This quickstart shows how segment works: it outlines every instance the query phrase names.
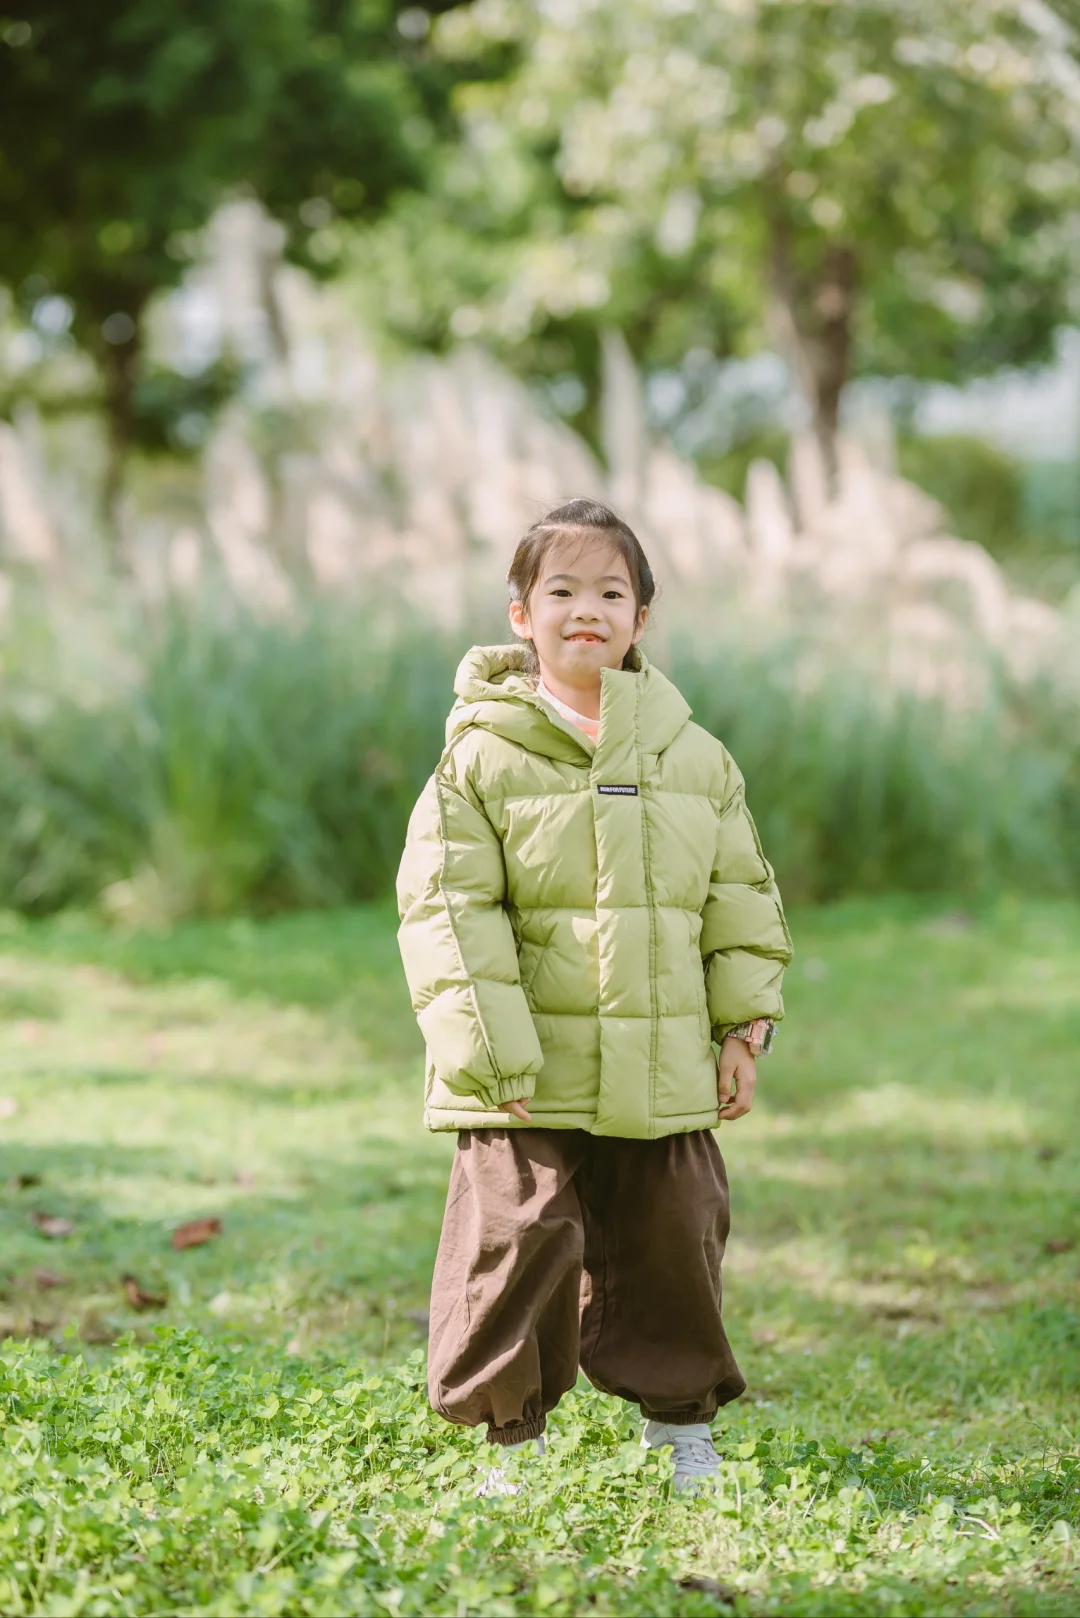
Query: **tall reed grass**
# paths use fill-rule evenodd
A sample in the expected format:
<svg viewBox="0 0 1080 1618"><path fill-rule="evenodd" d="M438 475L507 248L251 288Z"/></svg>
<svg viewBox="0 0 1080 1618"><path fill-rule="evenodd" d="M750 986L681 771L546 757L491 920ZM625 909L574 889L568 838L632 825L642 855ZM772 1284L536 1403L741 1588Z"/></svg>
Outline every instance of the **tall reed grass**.
<svg viewBox="0 0 1080 1618"><path fill-rule="evenodd" d="M299 906L331 906L385 894L391 887L410 807L438 756L461 643L422 628L384 603L312 605L288 622L266 622L220 597L191 603L113 633L113 655L73 668L64 637L23 633L5 647L5 685L0 707L0 905L32 913L92 905L142 922ZM1074 718L1049 691L1012 692L1004 680L989 681L983 706L961 716L925 699L883 695L863 674L841 667L807 687L797 647L701 650L670 632L664 661L703 724L727 743L747 777L749 799L783 889L793 897L818 900L857 890L928 890L960 895L1015 888L1080 892L1080 742Z"/></svg>
<svg viewBox="0 0 1080 1618"><path fill-rule="evenodd" d="M693 706L696 720L725 741L747 779L747 794L765 847L784 891L792 897L823 901L851 892L909 891L981 896L1005 889L1080 893L1080 741L1075 712L1062 693L1045 686L1017 687L1001 670L983 670L983 700L964 709L908 692L884 689L867 669L839 662L807 685L805 648L793 643L755 651L696 653L674 639L669 671Z"/></svg>
<svg viewBox="0 0 1080 1618"><path fill-rule="evenodd" d="M0 904L34 912L94 903L141 920L338 904L383 894L393 880L408 812L438 754L456 657L439 637L393 632L392 611L368 615L328 605L312 606L290 622L265 622L229 600L179 606L125 634L121 657L88 690L73 688L59 656L52 670L43 666L40 646L10 677L0 723Z"/></svg>

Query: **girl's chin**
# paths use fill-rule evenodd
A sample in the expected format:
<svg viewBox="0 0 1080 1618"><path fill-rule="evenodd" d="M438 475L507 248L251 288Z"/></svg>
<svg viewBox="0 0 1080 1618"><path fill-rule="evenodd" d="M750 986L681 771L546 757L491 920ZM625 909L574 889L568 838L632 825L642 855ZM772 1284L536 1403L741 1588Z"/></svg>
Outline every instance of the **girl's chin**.
<svg viewBox="0 0 1080 1618"><path fill-rule="evenodd" d="M596 669L606 666L621 667L621 657L613 658L611 644L603 641L587 642L563 641L557 649L553 648L551 657L542 659L548 666L557 670L561 666L567 669L586 667Z"/></svg>

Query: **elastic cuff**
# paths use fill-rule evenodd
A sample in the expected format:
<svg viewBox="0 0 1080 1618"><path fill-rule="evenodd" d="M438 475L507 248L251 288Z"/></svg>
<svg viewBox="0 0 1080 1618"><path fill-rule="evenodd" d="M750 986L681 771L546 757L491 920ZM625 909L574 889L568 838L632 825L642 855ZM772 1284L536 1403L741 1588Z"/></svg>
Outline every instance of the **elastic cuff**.
<svg viewBox="0 0 1080 1618"><path fill-rule="evenodd" d="M475 1093L488 1109L496 1109L511 1101L523 1101L532 1096L534 1089L534 1082L526 1075L518 1075L507 1078L498 1079L483 1087L478 1087Z"/></svg>
<svg viewBox="0 0 1080 1618"><path fill-rule="evenodd" d="M689 1426L703 1423L708 1424L715 1419L718 1407L714 1405L711 1409L703 1411L699 1408L670 1411L658 1411L641 1404L639 1408L644 1418L673 1426Z"/></svg>
<svg viewBox="0 0 1080 1618"><path fill-rule="evenodd" d="M537 1438L546 1430L546 1416L542 1415L534 1420L501 1427L488 1427L487 1442L500 1446L509 1446Z"/></svg>

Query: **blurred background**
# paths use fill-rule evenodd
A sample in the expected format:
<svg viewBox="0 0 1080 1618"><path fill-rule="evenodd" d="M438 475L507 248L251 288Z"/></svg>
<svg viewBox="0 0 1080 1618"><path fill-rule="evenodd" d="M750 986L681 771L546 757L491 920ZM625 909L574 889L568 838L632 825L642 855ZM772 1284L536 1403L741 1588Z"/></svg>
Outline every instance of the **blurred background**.
<svg viewBox="0 0 1080 1618"><path fill-rule="evenodd" d="M344 902L386 892L411 801L436 756L456 658L471 641L506 639L504 574L517 535L549 504L580 493L605 496L638 529L663 586L650 645L742 762L782 884L797 899L868 889L1076 889L1080 881L1080 170L1080 47L1069 0L906 0L885 9L849 0L749 0L710 8L679 0L489 0L423 7L380 0L102 0L92 16L69 0L38 0L0 19L0 904L28 914L88 906L135 922Z"/></svg>
<svg viewBox="0 0 1080 1618"><path fill-rule="evenodd" d="M490 0L453 5L344 0L0 0L0 1341L5 1417L0 1607L11 1612L704 1613L739 1589L753 1612L1069 1615L1077 1610L1080 1118L1080 16L1076 0ZM518 535L550 505L580 494L604 497L637 529L661 583L645 646L738 760L796 939L784 1023L752 1116L721 1136L735 1191L724 1310L751 1388L719 1423L730 1503L701 1517L639 1488L633 1411L581 1388L561 1408L543 1511L476 1511L474 1434L437 1431L422 1392L428 1289L453 1138L420 1130L422 1047L398 960L393 883L410 808L439 754L457 661L472 643L508 640L505 574Z"/></svg>

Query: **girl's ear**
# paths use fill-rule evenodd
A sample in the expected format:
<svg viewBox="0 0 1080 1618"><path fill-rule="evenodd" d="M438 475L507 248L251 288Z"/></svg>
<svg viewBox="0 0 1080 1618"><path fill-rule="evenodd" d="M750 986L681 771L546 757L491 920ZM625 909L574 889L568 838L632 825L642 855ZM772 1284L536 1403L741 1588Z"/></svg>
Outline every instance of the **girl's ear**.
<svg viewBox="0 0 1080 1618"><path fill-rule="evenodd" d="M633 633L631 641L631 645L637 644L643 636L645 631L649 610L647 605L641 608L639 614L637 624Z"/></svg>
<svg viewBox="0 0 1080 1618"><path fill-rule="evenodd" d="M511 627L518 637L524 639L531 639L528 614L520 601L512 601L509 606L509 616Z"/></svg>

